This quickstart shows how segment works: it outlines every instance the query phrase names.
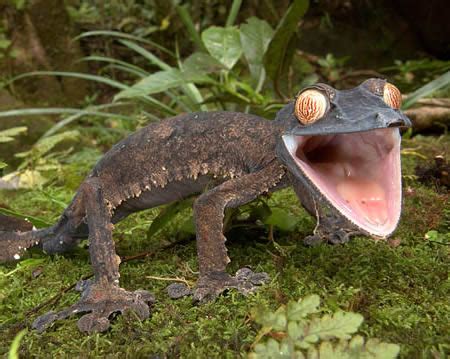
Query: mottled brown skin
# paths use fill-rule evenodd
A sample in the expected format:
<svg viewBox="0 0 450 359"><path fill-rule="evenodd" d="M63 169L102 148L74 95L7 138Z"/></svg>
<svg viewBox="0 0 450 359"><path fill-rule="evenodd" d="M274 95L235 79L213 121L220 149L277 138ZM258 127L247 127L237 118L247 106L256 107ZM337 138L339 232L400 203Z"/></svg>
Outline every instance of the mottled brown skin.
<svg viewBox="0 0 450 359"><path fill-rule="evenodd" d="M326 240L336 243L346 242L349 236L359 230L336 210L322 193L298 169L282 141L282 134L305 135L317 135L360 131L397 126L409 126L409 121L402 113L387 106L383 101L384 80L372 79L351 90L341 92L322 84L321 88L330 98L330 110L319 121L307 126L300 124L294 113L294 102L288 103L272 122L252 115L228 112L197 113L182 115L149 125L115 145L97 164L80 187L76 195L55 226L37 231L19 232L0 232L0 261L18 259L25 249L40 244L47 253L59 253L69 250L82 238L88 237L90 257L94 272L94 280L80 284L82 295L79 302L58 313L51 312L37 319L33 326L41 332L53 322L76 313L88 312L78 322L79 329L86 332L103 331L109 327L109 316L113 313L133 309L142 320L149 316L149 306L155 299L146 291L127 292L119 286L119 258L116 254L112 237L113 224L135 212L199 194L194 204L199 269L200 273L197 284L192 294L195 300L200 302L213 298L228 288L234 288L247 295L268 279L266 273L254 273L248 268L239 269L233 277L225 271L229 261L223 233L224 209L236 207L249 202L262 194L292 185L308 212L317 217L318 225L309 242ZM174 298L190 293L186 288L174 285L169 288L169 294Z"/></svg>
<svg viewBox="0 0 450 359"><path fill-rule="evenodd" d="M277 141L285 127L282 123L264 120L256 116L227 112L183 114L157 123L150 124L117 144L100 160L80 187L72 202L64 212L59 222L52 228L34 232L21 233L2 241L4 259L10 258L35 241L41 242L45 251L51 253L64 252L76 244L79 238L89 237L91 262L94 270L94 281L85 287L80 302L59 313L50 313L38 319L33 326L42 331L53 321L80 312L92 312L80 318L79 329L88 332L106 330L109 325L108 317L111 313L131 308L140 313L141 319L148 316L148 304L153 301L152 296L142 290L134 294L119 288L119 258L115 253L112 237L113 224L134 212L201 193L194 203L194 211L200 274L198 284L193 294L197 302L212 298L227 288L235 288L247 294L268 278L263 274L259 275L245 269L238 272L235 278L225 272L228 261L223 232L223 218L225 208L236 207L251 201L260 195L287 185L286 168L276 158L275 149Z"/></svg>

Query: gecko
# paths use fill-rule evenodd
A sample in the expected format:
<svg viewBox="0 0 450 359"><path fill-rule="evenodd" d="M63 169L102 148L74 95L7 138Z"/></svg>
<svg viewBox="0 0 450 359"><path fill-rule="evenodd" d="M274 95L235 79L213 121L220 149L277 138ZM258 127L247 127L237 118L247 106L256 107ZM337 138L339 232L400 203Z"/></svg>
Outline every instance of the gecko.
<svg viewBox="0 0 450 359"><path fill-rule="evenodd" d="M133 213L196 195L193 206L199 271L197 283L191 294L196 302L211 300L227 289L235 289L244 294L250 293L268 280L268 275L244 267L231 276L226 269L229 262L223 230L224 210L243 205L262 195L291 186L305 209L318 220L315 231L304 240L310 244L319 242L344 243L354 234L363 234L377 239L389 237L398 226L401 210L400 128L411 127L411 122L400 109L402 97L397 87L383 79L372 78L351 89L339 90L322 83L306 87L271 120L244 113L220 111L183 114L148 125L113 146L99 161L81 184L73 199L53 227L35 230L4 230L0 232L0 261L18 260L27 248L39 246L47 253L62 253L74 248L81 239L88 238L90 260L94 275L93 279L80 284L81 298L77 303L58 312L50 312L37 318L32 326L42 332L54 322L76 314L84 314L78 321L79 330L89 333L105 331L110 327L110 315L132 309L140 320L148 319L155 297L145 290L127 291L119 286L120 257L116 254L113 236L114 224ZM184 290L174 288L170 296L177 297Z"/></svg>

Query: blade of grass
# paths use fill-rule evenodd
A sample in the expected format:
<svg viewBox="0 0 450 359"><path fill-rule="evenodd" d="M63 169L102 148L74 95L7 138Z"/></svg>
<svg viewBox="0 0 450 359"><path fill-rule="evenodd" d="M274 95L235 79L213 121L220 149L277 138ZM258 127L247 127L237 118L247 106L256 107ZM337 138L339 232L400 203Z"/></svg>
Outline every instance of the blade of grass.
<svg viewBox="0 0 450 359"><path fill-rule="evenodd" d="M108 117L115 118L123 120L130 120L129 116L118 114L87 110L72 108L30 108L26 109L22 109L3 111L0 112L0 117L30 116L33 115L46 115L69 114L80 114L81 111L86 115L91 115L101 117Z"/></svg>
<svg viewBox="0 0 450 359"><path fill-rule="evenodd" d="M232 4L232 6L227 18L225 27L226 26L227 27L234 25L234 23L238 14L240 8L242 3L242 0L234 0Z"/></svg>
<svg viewBox="0 0 450 359"><path fill-rule="evenodd" d="M31 222L35 227L40 228L44 228L52 225L53 223L47 221L41 218L36 217L17 212L16 211L4 208L0 208L0 213L5 215L7 216L11 216L27 220Z"/></svg>
<svg viewBox="0 0 450 359"><path fill-rule="evenodd" d="M147 50L141 46L133 42L126 40L119 40L120 43L131 49L141 55L148 60L153 64L157 66L161 69L164 70L168 70L172 68L172 67Z"/></svg>
<svg viewBox="0 0 450 359"><path fill-rule="evenodd" d="M23 338L27 333L29 329L23 329L16 335L12 343L11 344L8 354L8 359L19 359L19 354L20 344Z"/></svg>
<svg viewBox="0 0 450 359"><path fill-rule="evenodd" d="M130 72L135 71L133 72L137 74L139 73L141 77L148 76L149 74L148 72L137 66L131 64L124 61L122 61L109 57L93 55L94 56L89 56L85 57L78 61L78 62L85 61L93 61L104 62L110 64L119 65L128 68Z"/></svg>
<svg viewBox="0 0 450 359"><path fill-rule="evenodd" d="M100 82L119 89L124 90L130 87L119 82L103 76L94 75L83 73L72 72L50 71L36 71L19 75L15 77L11 80L7 82L7 85L13 82L23 78L42 75L53 76L60 76L80 78L92 81ZM167 113L173 115L177 113L174 110L163 103L150 96L142 95L140 98L150 104Z"/></svg>
<svg viewBox="0 0 450 359"><path fill-rule="evenodd" d="M174 68L161 60L159 58L137 44L126 40L120 40L120 42L131 49L135 51L163 70L170 70ZM200 104L203 102L203 98L200 92L197 87L193 84L187 84L180 87L186 95L195 103ZM206 106L202 105L202 110L207 110Z"/></svg>
<svg viewBox="0 0 450 359"><path fill-rule="evenodd" d="M145 77L147 75L142 74L142 72L141 71L137 71L133 69L130 69L129 67L117 64L109 64L103 69L116 69L125 73L136 76L137 77L140 79Z"/></svg>
<svg viewBox="0 0 450 359"><path fill-rule="evenodd" d="M404 102L402 108L404 110L412 106L416 102L420 99L431 94L436 91L440 89L450 85L450 71L447 72L438 77L410 94L408 96Z"/></svg>
<svg viewBox="0 0 450 359"><path fill-rule="evenodd" d="M97 110L112 108L131 105L131 103L118 103L114 104L107 104L103 105L95 106L91 108L84 109L80 109L79 113L76 113L73 115L63 119L57 123L53 126L40 137L42 138L47 137L53 134L74 121L86 115L92 114L92 111L97 112ZM128 116L125 116L122 118L115 116L117 114L111 114L110 117L115 118L126 120L132 120L132 118ZM110 113L105 113L107 115ZM122 116L124 115L119 115Z"/></svg>
<svg viewBox="0 0 450 359"><path fill-rule="evenodd" d="M200 108L201 111L207 111L209 110L208 106L204 103L204 99L200 92L195 84L191 83L188 84L183 87L185 94L192 100L197 108ZM183 65L179 51L178 44L178 42L176 42L176 55L178 67L182 72L183 70Z"/></svg>
<svg viewBox="0 0 450 359"><path fill-rule="evenodd" d="M129 86L123 84L119 82L103 76L93 75L85 73L72 72L52 71L33 71L35 72L30 72L19 75L7 82L7 85L20 79L35 76L58 76L71 77L83 79L97 82L109 85L109 86L121 89L125 89Z"/></svg>
<svg viewBox="0 0 450 359"><path fill-rule="evenodd" d="M192 19L185 5L181 6L182 5L176 5L175 7L177 12L180 17L181 20L185 26L189 34L191 39L199 50L206 52L206 49L200 36L196 29Z"/></svg>
<svg viewBox="0 0 450 359"><path fill-rule="evenodd" d="M175 56L173 52L162 46L150 40L144 39L140 37L120 32L115 31L101 30L97 30L95 31L91 31L85 32L78 36L73 39L78 40L85 37L94 36L108 36L121 38L131 40L138 41L154 47L171 56Z"/></svg>

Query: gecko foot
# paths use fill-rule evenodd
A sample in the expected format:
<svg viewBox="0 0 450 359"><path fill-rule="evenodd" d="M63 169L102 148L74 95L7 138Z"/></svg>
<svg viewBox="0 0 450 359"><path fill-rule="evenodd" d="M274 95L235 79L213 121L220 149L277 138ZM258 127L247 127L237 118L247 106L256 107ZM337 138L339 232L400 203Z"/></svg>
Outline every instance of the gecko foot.
<svg viewBox="0 0 450 359"><path fill-rule="evenodd" d="M214 299L223 292L228 289L236 289L242 294L247 295L254 292L263 284L269 281L269 277L268 274L263 272L259 273L254 272L248 268L242 268L237 271L235 276L233 277L224 272L218 272L212 273L199 279L196 287L193 292L193 300L197 303L204 303Z"/></svg>
<svg viewBox="0 0 450 359"><path fill-rule="evenodd" d="M139 290L132 292L127 291L117 286L109 284L101 285L86 281L80 283L79 288L83 291L82 296L79 302L59 312L50 312L39 317L33 322L32 327L39 332L43 332L54 322L79 313L89 313L82 316L78 321L78 327L80 331L90 334L94 332L101 332L105 331L109 328L111 315L115 313L123 313L129 310L134 311L140 320L144 320L149 317L150 311L149 307L155 302L154 297L148 292L143 290Z"/></svg>
<svg viewBox="0 0 450 359"><path fill-rule="evenodd" d="M336 231L323 234L322 233L318 233L306 237L303 242L305 245L311 247L316 246L322 243L328 243L333 245L344 244L350 241L351 237L355 235L360 234L360 232L354 231L350 232L342 229Z"/></svg>
<svg viewBox="0 0 450 359"><path fill-rule="evenodd" d="M179 298L188 295L192 295L194 303L204 303L214 299L223 292L228 289L236 289L242 294L247 295L256 291L259 286L268 282L269 278L268 274L263 272L259 273L254 272L248 268L242 268L237 271L234 277L224 272L214 272L202 277L198 280L196 288L193 290L188 289L184 284L178 283L174 283L167 288L168 293L171 298Z"/></svg>

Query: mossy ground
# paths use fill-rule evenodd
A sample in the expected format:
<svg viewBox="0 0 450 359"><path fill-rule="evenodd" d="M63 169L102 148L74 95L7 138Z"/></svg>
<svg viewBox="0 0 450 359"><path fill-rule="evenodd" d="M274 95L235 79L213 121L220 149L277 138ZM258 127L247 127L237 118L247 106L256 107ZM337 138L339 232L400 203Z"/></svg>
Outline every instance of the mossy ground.
<svg viewBox="0 0 450 359"><path fill-rule="evenodd" d="M391 240L378 242L361 237L341 246L304 247L300 240L314 228L314 221L301 209L292 191L285 190L272 196L270 202L302 217L295 231L288 233L275 233L276 245L268 240L267 230L262 226L256 230L245 227L233 230L229 236L230 272L249 264L255 270L268 272L273 280L254 295L247 297L231 292L206 305L193 307L189 298L174 301L167 298L165 291L168 282L146 277L181 277L195 281L197 264L194 240L181 243L169 249L157 250L166 243L179 239L178 229L185 215L181 215L149 242L146 238L146 230L158 211L152 210L132 216L118 225L114 235L120 255L131 255L144 251L155 250L154 256L125 263L121 266L121 284L128 289L148 288L158 298L151 317L143 322L135 321L132 314L115 318L110 332L86 336L77 330L75 318L59 322L42 335L29 330L20 345L20 357L179 357L235 357L244 355L249 350L258 330L251 317L252 308L264 306L274 309L289 301L315 292L322 298L324 310L330 312L340 309L360 312L365 318L361 334L401 345L401 356L405 358L443 356L450 353L450 316L449 245L426 240L425 233L432 229L447 233L450 220L449 195L418 183L414 176L414 167L419 162L427 162L412 154L403 155L405 202L401 225ZM81 245L79 250L65 256L47 256L35 250L30 256L43 260L39 264L22 268L9 275L5 275L16 268L17 263L0 266L1 303L0 320L1 324L0 353L5 355L18 331L32 322L37 315L68 306L77 300L79 294L72 290L64 294L58 302L26 316L28 311L52 297L90 272L88 253ZM89 168L90 162L67 161L62 168L66 181L57 181L42 190L7 192L0 193L0 202L19 212L54 221ZM449 136L437 138L418 137L404 142L404 148L411 148L430 159L436 154L449 153ZM40 274L36 277L32 274L38 266Z"/></svg>

